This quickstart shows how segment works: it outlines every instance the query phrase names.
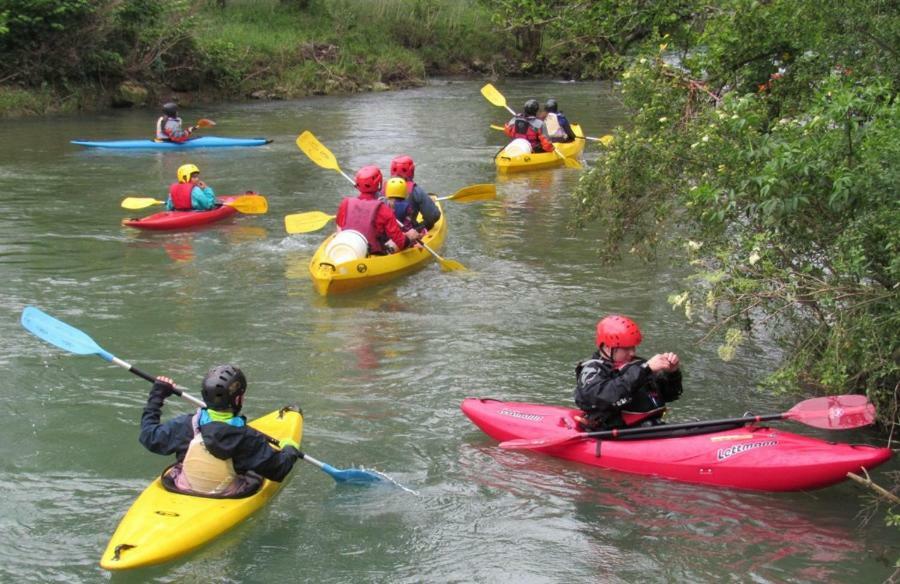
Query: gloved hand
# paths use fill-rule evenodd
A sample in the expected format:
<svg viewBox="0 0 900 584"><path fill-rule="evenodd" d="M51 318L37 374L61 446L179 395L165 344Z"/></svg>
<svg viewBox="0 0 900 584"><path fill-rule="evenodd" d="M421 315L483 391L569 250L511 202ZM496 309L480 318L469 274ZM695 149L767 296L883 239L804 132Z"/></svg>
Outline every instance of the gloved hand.
<svg viewBox="0 0 900 584"><path fill-rule="evenodd" d="M287 437L279 440L279 447L283 449L289 445L295 449L299 450L299 443L291 438Z"/></svg>
<svg viewBox="0 0 900 584"><path fill-rule="evenodd" d="M164 400L175 393L174 382L171 378L161 376L156 379L150 391L150 398L158 397Z"/></svg>

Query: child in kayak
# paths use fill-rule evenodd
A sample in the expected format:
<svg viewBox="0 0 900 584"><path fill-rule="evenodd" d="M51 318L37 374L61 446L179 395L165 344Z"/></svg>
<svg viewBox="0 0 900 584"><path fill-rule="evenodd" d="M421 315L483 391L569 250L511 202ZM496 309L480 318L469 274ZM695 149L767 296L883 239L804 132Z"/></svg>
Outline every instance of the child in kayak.
<svg viewBox="0 0 900 584"><path fill-rule="evenodd" d="M409 199L407 199L407 183L403 178L397 177L393 177L387 181L384 191L386 203L394 212L396 218L400 223L400 229L405 232L411 229L415 229L411 216L412 209Z"/></svg>
<svg viewBox="0 0 900 584"><path fill-rule="evenodd" d="M648 360L636 357L635 350L642 340L641 330L631 319L620 315L610 315L600 320L597 325L596 338L597 350L590 359L580 362L576 368L575 404L585 412L579 421L588 431L661 424L666 403L678 399L683 391L679 357L674 353L656 354Z"/></svg>
<svg viewBox="0 0 900 584"><path fill-rule="evenodd" d="M504 128L505 134L512 139L523 139L528 141L534 153L552 152L554 148L548 136L546 127L543 121L537 117L540 106L536 99L528 99L524 105L524 110L522 114L517 114L507 122Z"/></svg>
<svg viewBox="0 0 900 584"><path fill-rule="evenodd" d="M186 129L182 129L182 120L177 114L177 104L170 102L162 106L163 115L158 119L156 129L156 141L169 141L179 143L187 141L191 136L196 127L192 126Z"/></svg>
<svg viewBox="0 0 900 584"><path fill-rule="evenodd" d="M211 210L217 206L214 190L199 178L200 171L198 167L192 164L186 164L179 167L176 174L178 182L170 185L169 195L166 201L166 209L170 211L175 210L183 211L196 210Z"/></svg>
<svg viewBox="0 0 900 584"><path fill-rule="evenodd" d="M370 255L382 255L403 250L419 239L420 235L415 229L401 230L394 213L390 207L378 197L382 186L383 176L381 171L376 165L362 167L356 174L355 183L360 195L356 197L346 197L341 201L335 219L338 230L355 230L362 234L367 241Z"/></svg>
<svg viewBox="0 0 900 584"><path fill-rule="evenodd" d="M419 231L423 227L428 230L432 229L442 215L438 206L425 190L414 181L415 164L412 158L406 155L402 155L394 158L391 162L390 170L391 176L404 179L406 183L406 198L412 223ZM417 218L421 212L423 221L420 225Z"/></svg>
<svg viewBox="0 0 900 584"><path fill-rule="evenodd" d="M247 425L245 416L239 415L247 385L245 376L238 367L231 365L220 365L210 369L202 381L202 396L206 406L193 414L185 414L160 424L161 412L165 399L173 394L174 382L168 377L158 377L151 390L141 418L140 442L150 451L162 455L176 454L177 462L165 472L163 484L179 492L222 498L247 496L256 490L264 478L279 482L287 476L300 455L298 443L288 437L280 441L281 451L272 448L264 436Z"/></svg>

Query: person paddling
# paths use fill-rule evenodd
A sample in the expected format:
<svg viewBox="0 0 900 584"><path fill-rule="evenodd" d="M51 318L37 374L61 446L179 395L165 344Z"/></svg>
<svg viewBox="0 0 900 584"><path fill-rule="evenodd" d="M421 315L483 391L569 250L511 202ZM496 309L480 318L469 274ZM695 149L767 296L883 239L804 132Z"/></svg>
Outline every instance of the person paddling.
<svg viewBox="0 0 900 584"><path fill-rule="evenodd" d="M523 113L517 114L507 122L504 128L505 134L512 139L524 139L528 141L533 152L552 152L554 149L543 121L537 117L540 106L537 100L531 98L525 102Z"/></svg>
<svg viewBox="0 0 900 584"><path fill-rule="evenodd" d="M372 165L361 168L355 175L355 184L359 194L355 197L346 197L341 201L335 219L338 230L355 230L364 236L368 244L369 254L382 255L405 249L420 238L419 234L415 229L401 230L393 211L385 202L379 199L383 178L381 170L377 166Z"/></svg>
<svg viewBox="0 0 900 584"><path fill-rule="evenodd" d="M384 189L385 201L389 207L393 210L396 218L400 223L401 231L407 231L415 228L412 217L412 208L410 201L407 197L407 183L403 178L397 177L392 177L387 182Z"/></svg>
<svg viewBox="0 0 900 584"><path fill-rule="evenodd" d="M218 206L213 189L200 179L200 169L192 164L186 164L179 167L176 173L178 182L170 185L168 197L166 201L166 209L170 211L175 210L181 211L198 210L210 210Z"/></svg>
<svg viewBox="0 0 900 584"><path fill-rule="evenodd" d="M263 478L280 482L287 476L300 455L299 446L292 438L282 438L279 444L281 451L271 447L265 436L248 426L245 417L240 415L247 386L246 378L239 368L230 364L212 367L202 380L202 397L206 405L192 414L185 414L160 424L162 408L167 397L174 394L174 381L167 377L158 377L151 389L141 420L140 443L153 453L164 455L175 454L177 462L164 473L163 484L168 489L184 493L218 497L241 497L255 492L261 484Z"/></svg>
<svg viewBox="0 0 900 584"><path fill-rule="evenodd" d="M432 229L442 215L438 206L425 190L414 181L415 169L414 159L407 155L396 156L391 162L390 173L392 178L396 177L404 180L407 188L406 198L412 225L420 230L422 226L428 230ZM423 222L419 223L418 217L421 213Z"/></svg>
<svg viewBox="0 0 900 584"><path fill-rule="evenodd" d="M641 331L635 322L623 315L609 315L599 321L596 330L597 350L592 357L576 365L576 388L574 394L575 405L585 412L578 421L589 431L661 424L667 403L678 399L683 392L679 357L673 352L657 354L647 360L637 357L635 351L642 340Z"/></svg>
<svg viewBox="0 0 900 584"><path fill-rule="evenodd" d="M196 126L192 126L186 129L182 128L182 120L177 113L177 105L171 101L162 106L162 111L163 115L157 120L156 131L156 141L168 141L178 143L184 142L191 138L192 133L196 130Z"/></svg>
<svg viewBox="0 0 900 584"><path fill-rule="evenodd" d="M552 142L571 142L575 140L576 136L566 116L558 108L558 103L554 98L550 98L545 102L544 109L544 122L546 126L549 137Z"/></svg>

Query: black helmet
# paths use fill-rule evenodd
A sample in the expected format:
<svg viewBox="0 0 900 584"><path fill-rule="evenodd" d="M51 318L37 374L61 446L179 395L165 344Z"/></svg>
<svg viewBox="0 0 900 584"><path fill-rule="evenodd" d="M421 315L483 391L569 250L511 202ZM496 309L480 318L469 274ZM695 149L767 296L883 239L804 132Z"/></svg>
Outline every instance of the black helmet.
<svg viewBox="0 0 900 584"><path fill-rule="evenodd" d="M166 102L162 107L162 112L167 115L171 117L177 116L177 105L173 102Z"/></svg>
<svg viewBox="0 0 900 584"><path fill-rule="evenodd" d="M524 114L529 116L533 116L537 115L540 106L538 101L534 99L530 99L525 102L524 107Z"/></svg>
<svg viewBox="0 0 900 584"><path fill-rule="evenodd" d="M207 408L218 411L226 411L230 410L236 415L241 411L243 396L247 387L246 378L240 369L233 365L227 364L213 367L207 373L202 382L202 396Z"/></svg>
<svg viewBox="0 0 900 584"><path fill-rule="evenodd" d="M544 108L546 112L553 113L558 113L558 105L556 100L552 98L548 98L546 102Z"/></svg>

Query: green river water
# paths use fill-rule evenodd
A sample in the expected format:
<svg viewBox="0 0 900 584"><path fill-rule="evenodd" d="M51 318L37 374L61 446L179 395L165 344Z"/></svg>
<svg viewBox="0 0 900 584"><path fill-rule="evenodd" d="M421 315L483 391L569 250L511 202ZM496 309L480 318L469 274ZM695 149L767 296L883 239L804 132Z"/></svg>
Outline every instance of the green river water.
<svg viewBox="0 0 900 584"><path fill-rule="evenodd" d="M785 411L805 396L764 394L753 385L778 363L778 353L767 338L756 338L730 363L721 362L702 322L688 322L665 302L686 273L666 262L599 267L591 230L573 234L566 229L579 172L563 168L505 178L497 176L491 157L505 140L488 126L510 117L479 96L480 81L441 81L411 91L209 107L182 112L188 121L205 116L219 122L212 135L273 138L271 146L178 153L93 151L68 144L74 138L116 139L149 136L156 116L148 111L14 121L0 124L0 181L4 202L0 223L0 354L4 421L0 431L0 581L5 582L700 582L882 582L892 573L900 542L879 516L864 525L864 491L849 482L811 493L763 494L706 488L607 472L524 451L503 451L464 417L458 407L467 395L571 405L575 363L592 352L594 322L609 311L630 314L644 329L643 355L670 349L680 354L686 374L686 393L672 410L673 421ZM173 563L129 573L107 573L98 567L99 556L129 504L169 460L145 451L136 438L149 384L95 357L69 355L28 334L17 322L25 305L34 305L90 334L103 348L153 374L167 374L199 395L199 378L214 363L237 362L251 383L244 410L250 417L296 401L307 415L303 449L334 466L377 468L412 489L341 486L308 464L298 463L289 484L268 507L213 543ZM444 204L450 232L442 254L469 267L467 272L441 272L436 265L362 294L323 300L312 288L306 265L326 231L289 237L283 230L283 215L315 209L333 213L349 186L341 176L313 165L293 143L303 129L312 130L349 172L372 162L386 170L394 154L413 154L419 182L429 191L447 195L468 184L497 182L498 201L468 205ZM148 233L121 227L123 196L163 196L178 166L192 161L220 195L253 189L268 196L270 211L190 233ZM598 137L626 120L609 84L504 82L495 84L516 107L528 97L556 97L571 118ZM784 422L785 429L836 440L876 443L883 439L867 431L828 433ZM171 397L166 414L189 412L188 405ZM896 459L873 473L876 479L897 468ZM603 154L596 145L587 146L587 162Z"/></svg>

